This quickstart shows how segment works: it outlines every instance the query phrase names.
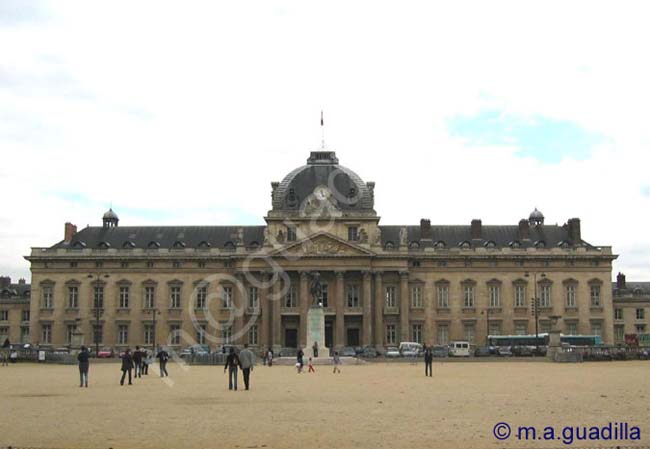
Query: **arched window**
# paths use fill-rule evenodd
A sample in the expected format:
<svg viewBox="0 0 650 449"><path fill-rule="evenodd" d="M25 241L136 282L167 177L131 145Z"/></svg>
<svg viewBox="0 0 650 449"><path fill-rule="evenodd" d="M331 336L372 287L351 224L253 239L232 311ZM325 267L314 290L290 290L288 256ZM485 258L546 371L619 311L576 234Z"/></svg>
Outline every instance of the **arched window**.
<svg viewBox="0 0 650 449"><path fill-rule="evenodd" d="M471 249L471 243L468 241L466 240L459 243L459 247L462 249Z"/></svg>
<svg viewBox="0 0 650 449"><path fill-rule="evenodd" d="M420 245L419 242L415 241L411 241L409 244L409 249L420 249Z"/></svg>
<svg viewBox="0 0 650 449"><path fill-rule="evenodd" d="M390 250L394 249L394 243L392 241L389 241L385 242L384 248L387 250Z"/></svg>
<svg viewBox="0 0 650 449"><path fill-rule="evenodd" d="M152 249L157 249L160 247L160 243L156 241L150 241L147 246L147 248Z"/></svg>
<svg viewBox="0 0 650 449"><path fill-rule="evenodd" d="M446 248L446 243L444 241L440 240L434 244L434 247L437 249L442 249Z"/></svg>

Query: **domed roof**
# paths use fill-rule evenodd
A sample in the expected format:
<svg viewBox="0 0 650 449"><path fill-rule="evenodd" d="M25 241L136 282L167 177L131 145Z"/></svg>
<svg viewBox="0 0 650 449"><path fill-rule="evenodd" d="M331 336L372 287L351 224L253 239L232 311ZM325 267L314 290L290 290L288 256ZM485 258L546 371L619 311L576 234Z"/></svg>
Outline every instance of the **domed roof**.
<svg viewBox="0 0 650 449"><path fill-rule="evenodd" d="M533 212L532 211L529 217L529 220L535 220L544 219L544 216L541 211L539 211L536 207Z"/></svg>
<svg viewBox="0 0 650 449"><path fill-rule="evenodd" d="M105 220L118 220L119 218L117 214L111 208L106 212L104 213L103 218Z"/></svg>
<svg viewBox="0 0 650 449"><path fill-rule="evenodd" d="M372 211L374 204L374 199L373 195L374 183L366 183L353 171L339 164L334 151L312 151L306 165L297 168L292 171L279 183L273 183L273 210L298 210L305 199L314 194L319 194L322 190L327 196L331 192L332 201L336 203L336 207L342 210Z"/></svg>

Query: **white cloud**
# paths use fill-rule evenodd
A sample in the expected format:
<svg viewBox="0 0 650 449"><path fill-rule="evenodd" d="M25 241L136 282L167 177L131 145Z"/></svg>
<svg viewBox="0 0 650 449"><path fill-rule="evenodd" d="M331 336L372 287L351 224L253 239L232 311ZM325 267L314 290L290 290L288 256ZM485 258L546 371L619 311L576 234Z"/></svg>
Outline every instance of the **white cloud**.
<svg viewBox="0 0 650 449"><path fill-rule="evenodd" d="M0 214L0 269L15 277L29 274L23 257L31 246L48 246L61 238L65 221L96 224L111 200L116 210L154 209L171 211L164 223L195 224L230 224L237 215L262 217L270 207L270 184L303 162L320 141L319 110L324 107L328 145L337 151L341 163L356 170L366 181L376 181L376 208L385 224L414 223L427 216L435 223L466 223L478 217L488 224L515 223L537 205L552 223L581 216L584 238L595 244L612 245L621 256L615 269L626 271L629 279L650 279L647 238L642 229L649 220L649 198L642 195L649 160L650 130L646 124L650 99L650 62L644 56L650 36L643 3L557 2L444 2L326 2L115 2L110 5L84 1L46 4L47 21L37 12L31 25L21 13L21 25L0 28L0 58L0 146L3 156L0 177L4 205ZM537 116L569 121L611 139L587 160L548 165L515 156L516 147L468 148L445 132L445 119L458 113L471 114L482 109L501 110L524 117ZM52 196L52 192L77 192L92 201L76 205ZM142 217L121 213L123 224L146 224Z"/></svg>

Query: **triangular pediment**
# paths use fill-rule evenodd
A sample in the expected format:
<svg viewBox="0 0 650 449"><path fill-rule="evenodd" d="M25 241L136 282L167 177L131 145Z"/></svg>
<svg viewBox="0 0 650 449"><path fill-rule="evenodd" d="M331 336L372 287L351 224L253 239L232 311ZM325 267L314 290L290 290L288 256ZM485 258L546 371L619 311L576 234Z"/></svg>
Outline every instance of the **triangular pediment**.
<svg viewBox="0 0 650 449"><path fill-rule="evenodd" d="M300 254L306 256L371 256L375 254L368 249L330 234L322 232L296 242L291 242L282 247L275 250L270 254L291 254L295 255Z"/></svg>

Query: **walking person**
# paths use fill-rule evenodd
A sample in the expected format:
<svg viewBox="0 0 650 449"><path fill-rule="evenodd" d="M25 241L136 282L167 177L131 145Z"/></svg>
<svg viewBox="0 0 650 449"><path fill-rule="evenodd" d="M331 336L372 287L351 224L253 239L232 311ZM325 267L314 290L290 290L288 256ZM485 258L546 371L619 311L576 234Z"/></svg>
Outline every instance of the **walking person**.
<svg viewBox="0 0 650 449"><path fill-rule="evenodd" d="M3 343L2 348L0 351L0 356L2 359L2 366L8 366L8 362L9 352L11 346L10 341L7 337Z"/></svg>
<svg viewBox="0 0 650 449"><path fill-rule="evenodd" d="M125 376L128 372L128 385L132 385L133 358L130 349L127 348L124 353L122 357L122 364L121 368L122 372L122 376L120 381L120 385L124 385Z"/></svg>
<svg viewBox="0 0 650 449"><path fill-rule="evenodd" d="M304 362L304 353L302 349L302 348L299 347L297 353L297 363L299 364L298 373L302 373L303 372Z"/></svg>
<svg viewBox="0 0 650 449"><path fill-rule="evenodd" d="M148 375L148 369L149 365L151 362L149 354L147 349L143 347L142 354L142 375Z"/></svg>
<svg viewBox="0 0 650 449"><path fill-rule="evenodd" d="M229 390L233 390L237 391L237 386L238 368L240 365L240 360L235 352L233 347L230 347L228 356L226 358L226 362L224 368L224 374L228 368Z"/></svg>
<svg viewBox="0 0 650 449"><path fill-rule="evenodd" d="M252 352L248 348L248 344L244 344L244 348L239 354L239 360L242 371L245 388L247 390L249 390L250 384L250 373L253 369L254 361L254 356Z"/></svg>
<svg viewBox="0 0 650 449"><path fill-rule="evenodd" d="M169 355L165 349L161 347L156 357L159 361L160 371L160 377L164 377L168 376L167 370L166 367L169 357Z"/></svg>
<svg viewBox="0 0 650 449"><path fill-rule="evenodd" d="M433 377L432 376L432 369L433 355L431 347L427 347L424 354L425 370L425 376Z"/></svg>
<svg viewBox="0 0 650 449"><path fill-rule="evenodd" d="M271 348L269 348L267 352L267 364L270 368L272 366L273 360L273 352Z"/></svg>
<svg viewBox="0 0 650 449"><path fill-rule="evenodd" d="M142 363L143 355L141 351L139 346L136 346L135 350L133 354L133 359L135 371L135 377L137 378L141 378L142 368Z"/></svg>
<svg viewBox="0 0 650 449"><path fill-rule="evenodd" d="M333 373L341 373L341 371L339 367L341 363L341 360L337 350L334 352L333 361L334 366L333 371Z"/></svg>
<svg viewBox="0 0 650 449"><path fill-rule="evenodd" d="M315 369L314 369L312 361L312 357L309 357L308 362L308 371L309 373L314 372L315 374Z"/></svg>
<svg viewBox="0 0 650 449"><path fill-rule="evenodd" d="M89 360L89 353L86 347L82 346L80 351L77 357L80 376L80 387L88 387Z"/></svg>

